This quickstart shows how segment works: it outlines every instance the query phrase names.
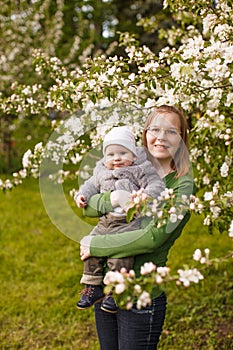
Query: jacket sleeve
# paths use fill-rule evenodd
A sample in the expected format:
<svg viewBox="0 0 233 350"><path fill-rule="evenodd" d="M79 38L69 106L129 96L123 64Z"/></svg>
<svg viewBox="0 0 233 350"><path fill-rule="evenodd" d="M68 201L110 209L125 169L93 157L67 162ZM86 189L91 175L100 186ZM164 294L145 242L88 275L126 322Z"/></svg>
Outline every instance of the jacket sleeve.
<svg viewBox="0 0 233 350"><path fill-rule="evenodd" d="M102 161L101 159L96 165L95 169L94 167L93 175L81 185L78 191L75 196L77 196L81 194L85 196L87 201L93 196L98 193L100 192L99 177L100 179L101 169L100 171L101 167Z"/></svg>
<svg viewBox="0 0 233 350"><path fill-rule="evenodd" d="M152 164L148 161L146 161L142 166L142 176L140 180L141 184L141 187L143 187L147 195L153 198L157 198L160 194L165 188L165 183L156 171L156 170Z"/></svg>
<svg viewBox="0 0 233 350"><path fill-rule="evenodd" d="M145 191L146 194L153 198L157 198L160 194L165 188L165 184L163 180L159 175L154 165L148 160L145 148L143 147L138 147L137 150L137 159L135 163L141 171L138 171L139 176L138 180L141 188L143 187Z"/></svg>
<svg viewBox="0 0 233 350"><path fill-rule="evenodd" d="M94 178L93 176L86 180L84 184L80 186L79 191L75 194L75 198L76 197L81 194L84 195L87 201L94 195L98 193L98 190L95 184Z"/></svg>
<svg viewBox="0 0 233 350"><path fill-rule="evenodd" d="M191 213L186 212L183 219L173 223L169 222L158 229L153 220L148 221L145 228L112 235L101 235L93 237L91 242L90 251L92 256L106 256L119 258L129 256L134 256L140 254L153 252L157 248L163 245L174 233L181 232L184 226L189 219ZM179 194L179 196L183 194L190 195L193 190L193 182L188 178L184 177L184 179L178 179L175 183L174 188L174 192ZM147 218L144 219L144 225Z"/></svg>

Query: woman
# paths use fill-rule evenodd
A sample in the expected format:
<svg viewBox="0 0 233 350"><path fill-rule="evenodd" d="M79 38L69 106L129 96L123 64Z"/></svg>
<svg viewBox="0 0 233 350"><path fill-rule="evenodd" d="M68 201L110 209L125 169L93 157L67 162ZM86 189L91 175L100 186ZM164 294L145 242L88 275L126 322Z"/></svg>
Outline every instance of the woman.
<svg viewBox="0 0 233 350"><path fill-rule="evenodd" d="M187 123L181 111L172 106L163 105L157 108L149 115L144 127L143 136L143 143L148 153L148 157L160 171L165 183L165 187L173 189L178 199L184 194L188 196L193 192L193 181L189 174L188 144L187 135ZM164 322L166 307L166 295L155 287L152 304L144 309L133 308L129 311L118 309L117 314L109 314L100 309L99 304L95 305L96 324L99 339L102 350L156 350ZM138 275L141 266L146 262L152 261L157 266L165 266L169 250L181 233L190 216L188 211L182 220L175 223L169 222L158 229L152 220L148 223L148 219L144 219L144 229L111 235L103 235L90 239L85 237L81 243L81 259L83 260L90 256L105 256L117 258L133 255L135 258L134 269ZM118 205L124 206L122 193L115 192L94 196L90 200L85 214L91 216L102 215L111 210L113 206Z"/></svg>

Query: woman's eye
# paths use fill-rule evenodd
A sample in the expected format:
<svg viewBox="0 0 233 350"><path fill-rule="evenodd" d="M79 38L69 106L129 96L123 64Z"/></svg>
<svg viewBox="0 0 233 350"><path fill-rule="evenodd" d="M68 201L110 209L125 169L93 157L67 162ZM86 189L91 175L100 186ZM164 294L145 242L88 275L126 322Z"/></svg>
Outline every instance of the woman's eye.
<svg viewBox="0 0 233 350"><path fill-rule="evenodd" d="M167 133L171 135L175 135L179 133L174 129L169 129L168 128Z"/></svg>
<svg viewBox="0 0 233 350"><path fill-rule="evenodd" d="M149 130L152 132L157 133L161 132L160 131L160 129L158 128L153 128Z"/></svg>

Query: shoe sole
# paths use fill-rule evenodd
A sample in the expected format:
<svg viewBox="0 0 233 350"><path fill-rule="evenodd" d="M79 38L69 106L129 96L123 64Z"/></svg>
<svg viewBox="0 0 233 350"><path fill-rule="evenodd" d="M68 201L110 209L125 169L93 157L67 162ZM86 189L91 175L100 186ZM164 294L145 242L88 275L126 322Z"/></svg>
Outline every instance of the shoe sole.
<svg viewBox="0 0 233 350"><path fill-rule="evenodd" d="M99 308L103 311L108 312L106 313L116 314L117 312L117 310L114 311L112 310L107 309L102 306Z"/></svg>
<svg viewBox="0 0 233 350"><path fill-rule="evenodd" d="M80 310L86 310L90 308L95 304L99 302L103 301L104 297L105 296L102 297L94 302L93 304L85 308L81 307L80 308L77 304L76 307Z"/></svg>

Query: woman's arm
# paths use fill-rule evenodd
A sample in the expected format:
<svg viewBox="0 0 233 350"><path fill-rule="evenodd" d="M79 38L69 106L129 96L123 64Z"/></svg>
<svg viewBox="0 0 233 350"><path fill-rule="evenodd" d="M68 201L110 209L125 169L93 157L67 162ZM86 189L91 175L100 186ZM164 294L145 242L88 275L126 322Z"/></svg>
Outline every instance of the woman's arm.
<svg viewBox="0 0 233 350"><path fill-rule="evenodd" d="M152 220L145 226L147 227L141 229L112 235L106 235L94 236L90 245L90 252L91 256L106 256L119 258L129 256L152 252L163 244L174 233L181 232L183 228L189 219L190 215L188 211L181 221L174 223L169 222L165 225L158 229ZM193 191L193 182L189 176L185 176L181 178L171 180L170 175L168 178L170 186L179 197L183 194L190 195Z"/></svg>
<svg viewBox="0 0 233 350"><path fill-rule="evenodd" d="M95 195L88 201L88 205L87 206L84 210L84 215L90 217L96 217L101 216L110 212L114 210L114 208L119 206L126 212L130 202L132 194L130 192L123 190L115 190L117 191L108 192L101 194Z"/></svg>
<svg viewBox="0 0 233 350"><path fill-rule="evenodd" d="M108 191L108 192L97 194L93 196L89 199L87 207L83 210L83 212L84 216L93 217L98 217L110 212L114 210L113 206L112 206L110 197L111 193L111 191Z"/></svg>
<svg viewBox="0 0 233 350"><path fill-rule="evenodd" d="M151 253L157 248L161 246L175 233L181 232L183 228L189 219L191 215L187 212L182 221L179 221L179 224L164 225L163 227L157 228L152 219L150 222L145 228L133 231L124 232L119 234L107 235L94 236L91 241L90 248L90 255L100 257L105 256L117 258L121 258L129 256L142 254L147 253Z"/></svg>

